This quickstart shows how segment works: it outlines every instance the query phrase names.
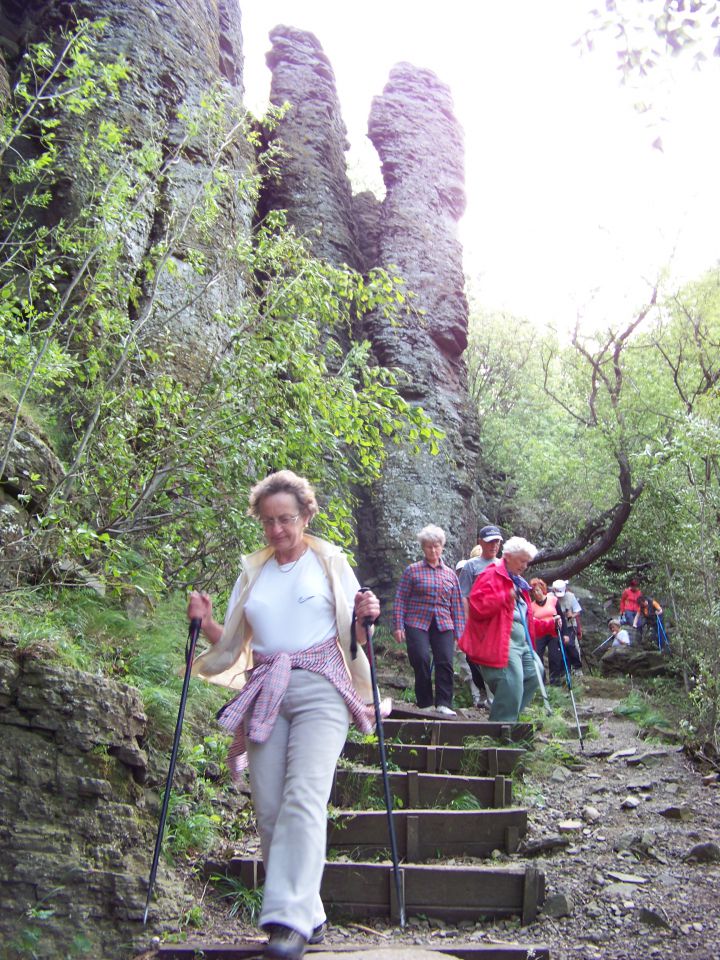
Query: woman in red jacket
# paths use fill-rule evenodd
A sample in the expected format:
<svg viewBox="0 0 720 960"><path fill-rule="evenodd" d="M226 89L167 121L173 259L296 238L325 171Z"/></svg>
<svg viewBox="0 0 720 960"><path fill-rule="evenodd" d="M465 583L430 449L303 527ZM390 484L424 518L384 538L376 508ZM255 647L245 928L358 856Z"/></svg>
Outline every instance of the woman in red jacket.
<svg viewBox="0 0 720 960"><path fill-rule="evenodd" d="M639 587L638 579L634 578L629 581L629 585L622 593L620 603L620 622L627 625L632 625L638 611L642 592Z"/></svg>
<svg viewBox="0 0 720 960"><path fill-rule="evenodd" d="M470 660L479 665L484 679L494 696L489 720L516 723L520 713L532 698L539 686L533 643L536 637L556 633L556 619L537 620L532 613L529 586L522 575L537 552L536 547L521 537L512 537L505 543L501 562L490 566L477 577L469 597L469 611L465 630L459 644Z"/></svg>

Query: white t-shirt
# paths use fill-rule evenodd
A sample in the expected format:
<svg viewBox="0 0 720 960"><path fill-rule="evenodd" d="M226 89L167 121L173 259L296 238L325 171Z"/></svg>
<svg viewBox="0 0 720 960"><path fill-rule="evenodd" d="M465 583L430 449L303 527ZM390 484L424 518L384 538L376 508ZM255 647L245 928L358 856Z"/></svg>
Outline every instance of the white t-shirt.
<svg viewBox="0 0 720 960"><path fill-rule="evenodd" d="M252 649L268 657L279 652L293 653L307 649L336 635L337 629L334 599L330 583L319 560L312 549L308 548L305 553L297 562L279 565L274 557L266 562L253 585L245 606L245 615L253 631ZM351 613L359 584L349 564L344 564L339 577ZM236 582L226 613L227 622L238 599L239 589Z"/></svg>
<svg viewBox="0 0 720 960"><path fill-rule="evenodd" d="M627 631L621 628L614 636L612 646L617 647L627 645L631 645L631 641L629 635Z"/></svg>

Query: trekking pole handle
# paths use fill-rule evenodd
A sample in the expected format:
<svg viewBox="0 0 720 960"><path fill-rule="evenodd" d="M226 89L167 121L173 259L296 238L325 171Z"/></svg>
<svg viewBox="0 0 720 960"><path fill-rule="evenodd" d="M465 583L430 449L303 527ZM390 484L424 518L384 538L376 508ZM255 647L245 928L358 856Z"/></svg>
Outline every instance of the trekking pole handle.
<svg viewBox="0 0 720 960"><path fill-rule="evenodd" d="M374 625L379 621L379 617L374 619L368 616L363 618L363 625L366 629ZM362 586L358 589L360 593L367 593L372 592L370 588L366 586Z"/></svg>

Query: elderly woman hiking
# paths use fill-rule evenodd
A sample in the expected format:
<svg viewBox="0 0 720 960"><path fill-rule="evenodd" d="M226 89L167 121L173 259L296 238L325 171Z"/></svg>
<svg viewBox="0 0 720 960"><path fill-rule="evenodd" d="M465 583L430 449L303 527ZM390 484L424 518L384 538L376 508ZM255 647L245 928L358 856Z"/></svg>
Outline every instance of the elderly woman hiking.
<svg viewBox="0 0 720 960"><path fill-rule="evenodd" d="M540 667L536 660L532 643L536 638L556 632L556 617L538 621L532 614L529 586L522 575L537 552L536 547L521 537L512 537L505 543L501 563L489 565L476 579L470 594L467 625L459 644L470 660L479 665L483 677L494 696L489 717L491 721L515 723L539 687L538 672Z"/></svg>
<svg viewBox="0 0 720 960"><path fill-rule="evenodd" d="M350 718L364 731L372 730L372 694L369 665L363 651L350 643L353 628L358 645L365 641L363 621L379 617L379 600L370 592L362 592L346 558L338 548L305 532L308 524L319 508L309 482L285 469L269 476L251 489L249 511L262 525L267 547L243 558L242 571L231 594L223 628L213 617L210 596L193 592L187 616L200 618L210 649L196 659L192 671L213 681L242 688L241 693L220 712L220 723L236 735L229 752L230 766L236 776L249 761L250 782L265 866L265 884L260 926L271 934L263 954L270 960L300 960L308 942L321 942L326 917L319 893L325 860L327 804L336 763L346 738Z"/></svg>
<svg viewBox="0 0 720 960"><path fill-rule="evenodd" d="M452 708L453 690L453 659L456 639L462 634L465 620L457 574L441 560L445 542L445 532L438 526L428 525L416 535L424 554L424 559L405 568L396 592L393 614L393 632L397 643L406 642L408 656L415 675L415 689L417 706L426 711L433 711L432 662L435 670L435 711L448 716L456 716Z"/></svg>

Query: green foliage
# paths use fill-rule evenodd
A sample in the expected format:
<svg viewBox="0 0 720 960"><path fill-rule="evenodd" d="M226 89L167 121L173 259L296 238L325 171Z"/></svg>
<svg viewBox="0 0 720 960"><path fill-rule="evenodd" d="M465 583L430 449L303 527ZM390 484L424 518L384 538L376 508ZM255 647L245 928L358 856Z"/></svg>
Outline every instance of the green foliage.
<svg viewBox="0 0 720 960"><path fill-rule="evenodd" d="M455 810L472 810L481 809L482 806L477 797L468 791L464 791L453 798L448 805L448 809Z"/></svg>
<svg viewBox="0 0 720 960"><path fill-rule="evenodd" d="M220 772L220 779L226 780L229 773L227 762L227 754L232 738L218 733L203 737L202 743L196 743L184 749L181 754L182 761L192 767L201 778L205 775L210 764L217 766Z"/></svg>
<svg viewBox="0 0 720 960"><path fill-rule="evenodd" d="M382 788L381 776L367 776L353 770L349 772L344 783L340 806L344 808L367 809L384 809L385 803ZM398 806L397 800L394 796L394 805Z"/></svg>
<svg viewBox="0 0 720 960"><path fill-rule="evenodd" d="M613 712L618 716L625 717L636 722L641 729L651 727L671 729L672 725L662 713L639 690L634 689L625 699L615 706Z"/></svg>
<svg viewBox="0 0 720 960"><path fill-rule="evenodd" d="M182 929L189 927L196 929L202 928L204 921L204 914L201 906L195 905L184 912L180 921L180 925Z"/></svg>
<svg viewBox="0 0 720 960"><path fill-rule="evenodd" d="M42 655L74 668L98 672L138 688L152 723L152 735L163 750L169 745L174 730L183 680L186 632L185 595L170 595L142 620L129 619L116 598L103 598L88 590L60 590L47 588L30 591L16 591L5 596L2 636L24 651L42 650ZM225 737L219 734L202 737L207 731L207 717L213 715L227 698L226 690L194 680L186 708L185 729L188 741L198 740L197 745L189 749L188 760L199 771L212 759L225 771Z"/></svg>
<svg viewBox="0 0 720 960"><path fill-rule="evenodd" d="M261 910L263 891L262 887L254 889L247 888L237 876L214 874L209 878L218 891L217 899L229 901L229 917L250 925L256 925Z"/></svg>
<svg viewBox="0 0 720 960"><path fill-rule="evenodd" d="M51 905L53 897L64 888L59 887L52 890L35 904L27 908L25 915L30 922L24 927L5 945L7 949L3 953L4 960L39 960L47 955L46 939L42 926L43 922L51 920L57 911ZM92 955L95 947L84 933L76 933L65 947L63 955L64 960L78 960Z"/></svg>
<svg viewBox="0 0 720 960"><path fill-rule="evenodd" d="M223 818L215 812L205 787L205 796L201 790L194 795L172 793L169 800L167 824L162 848L173 857L195 855L210 852L216 844L219 837Z"/></svg>
<svg viewBox="0 0 720 960"><path fill-rule="evenodd" d="M365 733L359 730L355 727L351 726L348 732L347 741L363 745L377 746L378 742L377 734L373 733Z"/></svg>
<svg viewBox="0 0 720 960"><path fill-rule="evenodd" d="M317 259L276 211L252 229L227 230L225 212L256 201L263 177L274 166L273 152L263 153L255 166L239 172L238 157L261 144L257 124L235 108L222 88L209 89L195 110L178 115L171 131L158 127L146 142L138 143L100 110L107 99L120 96L130 71L123 60L102 61L94 43L103 26L82 22L76 32L63 36L58 56L49 42L32 47L25 58L4 127L0 208L0 371L11 399L10 428L0 452L0 472L4 474L15 431L31 406L42 427L58 436L66 473L55 491L36 490L44 499L33 538L42 554L97 570L117 592L131 585L154 595L169 586L191 583L225 588L235 577L240 555L261 543L260 531L244 514L248 487L271 469L288 466L309 477L325 497L317 531L346 546L353 542L352 512L357 487L380 477L388 441L435 450L441 435L420 410L400 396L401 374L374 364L368 343L352 341L352 327L370 310L392 321L410 308L401 278L379 269L366 277ZM210 325L221 346L214 357L170 334L177 319ZM233 311L218 312L212 287L227 277L244 278L244 291ZM139 260L134 237L143 233L149 208L158 211L157 231ZM62 219L48 215L71 180L77 201ZM194 187L188 196L187 166L193 163ZM262 122L270 128L282 113L276 110ZM172 309L163 292L173 283ZM167 210L169 197L183 198Z"/></svg>

